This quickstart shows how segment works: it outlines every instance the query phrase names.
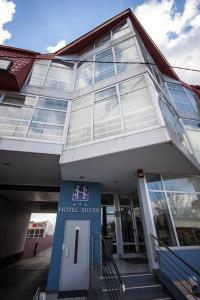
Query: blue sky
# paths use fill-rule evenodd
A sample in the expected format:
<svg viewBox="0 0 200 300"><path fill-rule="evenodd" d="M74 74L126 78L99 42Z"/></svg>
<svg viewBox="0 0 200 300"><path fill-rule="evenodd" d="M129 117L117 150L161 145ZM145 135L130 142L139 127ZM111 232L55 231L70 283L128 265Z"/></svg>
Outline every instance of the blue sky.
<svg viewBox="0 0 200 300"><path fill-rule="evenodd" d="M62 40L69 42L75 39L110 18L122 11L130 7L136 6L144 2L140 0L58 0L15 0L13 1L16 5L16 11L12 22L6 24L6 28L12 33L12 38L6 42L7 45L34 50L41 52L46 52L45 48Z"/></svg>

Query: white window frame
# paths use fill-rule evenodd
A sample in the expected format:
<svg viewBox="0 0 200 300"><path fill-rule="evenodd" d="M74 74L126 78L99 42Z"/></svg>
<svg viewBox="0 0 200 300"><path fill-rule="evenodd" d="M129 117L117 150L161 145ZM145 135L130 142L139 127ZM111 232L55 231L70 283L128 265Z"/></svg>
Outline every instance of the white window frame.
<svg viewBox="0 0 200 300"><path fill-rule="evenodd" d="M66 135L65 137L67 126L67 118L69 118L70 108L70 101L65 99L53 97L38 95L25 93L21 93L19 94L10 92L8 93L3 92L1 96L0 107L1 109L1 105L4 98L7 94L11 95L15 95L22 96L27 97L25 96L35 97L35 105L23 105L13 104L15 105L5 103L5 105L19 107L28 107L33 108L33 110L30 118L27 122L27 128L25 132L23 137L13 136L3 136L2 138L14 140L30 141L42 143L49 143L65 145L66 139ZM63 132L62 139L59 141L48 140L42 139L35 139L26 137L32 121L33 115L35 111L35 109L48 110L57 112L63 112L66 114L65 117L65 122L63 125L53 124L49 124L41 122L36 122L34 123L50 125L54 126L63 127ZM61 110L56 109L58 110L37 107L37 105L39 98L45 98L55 100L59 100L67 102L67 111ZM21 121L22 120L16 118L15 120L17 121Z"/></svg>

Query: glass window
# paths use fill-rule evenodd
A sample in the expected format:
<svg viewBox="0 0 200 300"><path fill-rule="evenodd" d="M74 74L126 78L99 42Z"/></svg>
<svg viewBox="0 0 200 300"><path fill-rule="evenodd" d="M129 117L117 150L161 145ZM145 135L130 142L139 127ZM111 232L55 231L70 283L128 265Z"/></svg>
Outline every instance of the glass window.
<svg viewBox="0 0 200 300"><path fill-rule="evenodd" d="M108 33L104 35L104 36L97 40L96 44L95 42L95 47L97 48L107 43L111 38L111 34L109 31Z"/></svg>
<svg viewBox="0 0 200 300"><path fill-rule="evenodd" d="M90 94L89 94L85 96L74 100L72 102L72 111L74 111L90 105L92 105L93 101L93 96Z"/></svg>
<svg viewBox="0 0 200 300"><path fill-rule="evenodd" d="M92 108L93 107L89 106L72 112L70 118L70 123L69 127L67 145L71 146L88 142L91 140L91 135L92 115Z"/></svg>
<svg viewBox="0 0 200 300"><path fill-rule="evenodd" d="M154 174L146 174L146 178L147 184L149 190L163 190L163 188L161 180L160 175Z"/></svg>
<svg viewBox="0 0 200 300"><path fill-rule="evenodd" d="M106 78L111 76L115 74L115 70L113 56L111 48L106 50L96 55L95 60L100 62L96 62L95 65L95 81L98 81ZM112 63L109 63L110 62Z"/></svg>
<svg viewBox="0 0 200 300"><path fill-rule="evenodd" d="M157 235L158 238L166 244L172 246L176 245L175 240L174 234L169 213L165 196L165 194L161 192L149 192L149 195L151 203L153 216Z"/></svg>
<svg viewBox="0 0 200 300"><path fill-rule="evenodd" d="M121 122L119 107L119 102L117 97L113 97L108 99L95 103L94 110L94 139L99 139L118 134L122 133Z"/></svg>
<svg viewBox="0 0 200 300"><path fill-rule="evenodd" d="M196 110L194 106L190 100L190 99L183 87L180 85L168 83L168 87L171 95L176 106L178 110L185 112L189 112L194 113L196 112Z"/></svg>
<svg viewBox="0 0 200 300"><path fill-rule="evenodd" d="M116 86L113 86L113 87L106 89L102 91L96 93L95 96L95 102L96 102L105 98L111 97L116 95Z"/></svg>
<svg viewBox="0 0 200 300"><path fill-rule="evenodd" d="M184 177L176 177L165 175L163 175L163 179L165 187L166 190L171 191L179 191L190 192L194 192L194 188L192 182L190 182L190 178Z"/></svg>
<svg viewBox="0 0 200 300"><path fill-rule="evenodd" d="M35 139L45 140L54 141L62 141L62 139L64 127L62 126L49 125L37 123L32 122L29 128L27 135L28 138Z"/></svg>
<svg viewBox="0 0 200 300"><path fill-rule="evenodd" d="M158 125L158 121L147 88L142 88L144 89L137 90L133 92L125 94L121 96L121 101L122 111L124 123L125 131L129 132L132 131L138 130Z"/></svg>
<svg viewBox="0 0 200 300"><path fill-rule="evenodd" d="M41 61L43 60L36 62L34 65L30 76L28 82L29 85L38 86L42 86L48 69L48 61Z"/></svg>
<svg viewBox="0 0 200 300"><path fill-rule="evenodd" d="M40 97L37 103L37 107L50 109L57 110L61 110L66 111L67 109L67 105L68 105L67 101L51 99L50 98L46 98Z"/></svg>
<svg viewBox="0 0 200 300"><path fill-rule="evenodd" d="M129 26L128 25L127 20L125 20L118 25L112 30L113 34L113 39L115 39L119 38L124 35L129 33L131 30Z"/></svg>
<svg viewBox="0 0 200 300"><path fill-rule="evenodd" d="M30 76L28 82L29 85L38 86L43 86L52 88L65 89L69 89L71 88L71 84L73 72L73 65L71 64L64 64L53 62L52 61L49 65L49 61L37 61L34 65Z"/></svg>
<svg viewBox="0 0 200 300"><path fill-rule="evenodd" d="M21 105L34 106L36 103L36 97L31 96L27 96L11 94L7 94L4 98L2 102L3 103L5 103L13 105L19 105L23 106Z"/></svg>
<svg viewBox="0 0 200 300"><path fill-rule="evenodd" d="M186 89L188 94L189 94L190 99L192 103L195 108L196 111L200 113L200 101L196 95L191 91L187 89Z"/></svg>
<svg viewBox="0 0 200 300"><path fill-rule="evenodd" d="M128 93L141 88L146 87L146 83L144 79L144 77L138 77L128 80L125 81L119 84L119 89L121 94L126 93Z"/></svg>
<svg viewBox="0 0 200 300"><path fill-rule="evenodd" d="M183 246L200 245L200 195L187 194L173 193L169 193L167 194L169 201L169 203L172 213L176 229L180 244Z"/></svg>
<svg viewBox="0 0 200 300"><path fill-rule="evenodd" d="M132 68L133 68L133 64L131 64L131 62L135 62L137 57L137 51L136 46L132 46L116 53L115 58L116 56L117 68L117 72L123 72L128 70ZM121 62L123 63L117 63L119 62ZM127 63L124 63L122 62L126 62Z"/></svg>
<svg viewBox="0 0 200 300"><path fill-rule="evenodd" d="M21 106L17 106L13 107L14 106L1 105L0 108L0 135L3 136L7 136L24 137L28 124L29 119L30 120L33 110L32 108L28 107Z"/></svg>
<svg viewBox="0 0 200 300"><path fill-rule="evenodd" d="M68 89L68 91L71 87L71 83L73 72L73 66L68 64L68 65L59 64L59 63L52 62L48 70L46 79L44 85L46 87L62 89Z"/></svg>
<svg viewBox="0 0 200 300"><path fill-rule="evenodd" d="M85 62L82 64L81 64L78 66L77 75L76 85L78 89L84 88L93 84L93 63ZM93 60L93 58L91 57L87 60Z"/></svg>
<svg viewBox="0 0 200 300"><path fill-rule="evenodd" d="M65 121L65 116L67 115L63 112L52 111L43 109L35 109L35 111L33 115L32 122L44 123L53 124L63 125Z"/></svg>

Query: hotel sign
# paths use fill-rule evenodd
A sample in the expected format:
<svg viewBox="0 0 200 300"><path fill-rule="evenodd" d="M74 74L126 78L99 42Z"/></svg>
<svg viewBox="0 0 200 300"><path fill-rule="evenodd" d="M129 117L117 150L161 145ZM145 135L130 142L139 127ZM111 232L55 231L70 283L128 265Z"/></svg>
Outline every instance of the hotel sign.
<svg viewBox="0 0 200 300"><path fill-rule="evenodd" d="M65 207L63 206L58 208L58 213L98 213L96 214L100 213L100 208L96 207L67 207L67 206Z"/></svg>
<svg viewBox="0 0 200 300"><path fill-rule="evenodd" d="M89 197L88 186L82 185L76 185L78 186L74 186L72 200L75 201L88 201L89 199Z"/></svg>

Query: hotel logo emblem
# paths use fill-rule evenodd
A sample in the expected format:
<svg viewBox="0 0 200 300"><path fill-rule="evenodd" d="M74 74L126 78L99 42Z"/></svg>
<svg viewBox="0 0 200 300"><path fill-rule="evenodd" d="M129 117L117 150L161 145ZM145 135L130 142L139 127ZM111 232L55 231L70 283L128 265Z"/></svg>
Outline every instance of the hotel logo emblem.
<svg viewBox="0 0 200 300"><path fill-rule="evenodd" d="M89 199L88 186L80 185L78 185L74 187L72 200L75 201L88 201Z"/></svg>

